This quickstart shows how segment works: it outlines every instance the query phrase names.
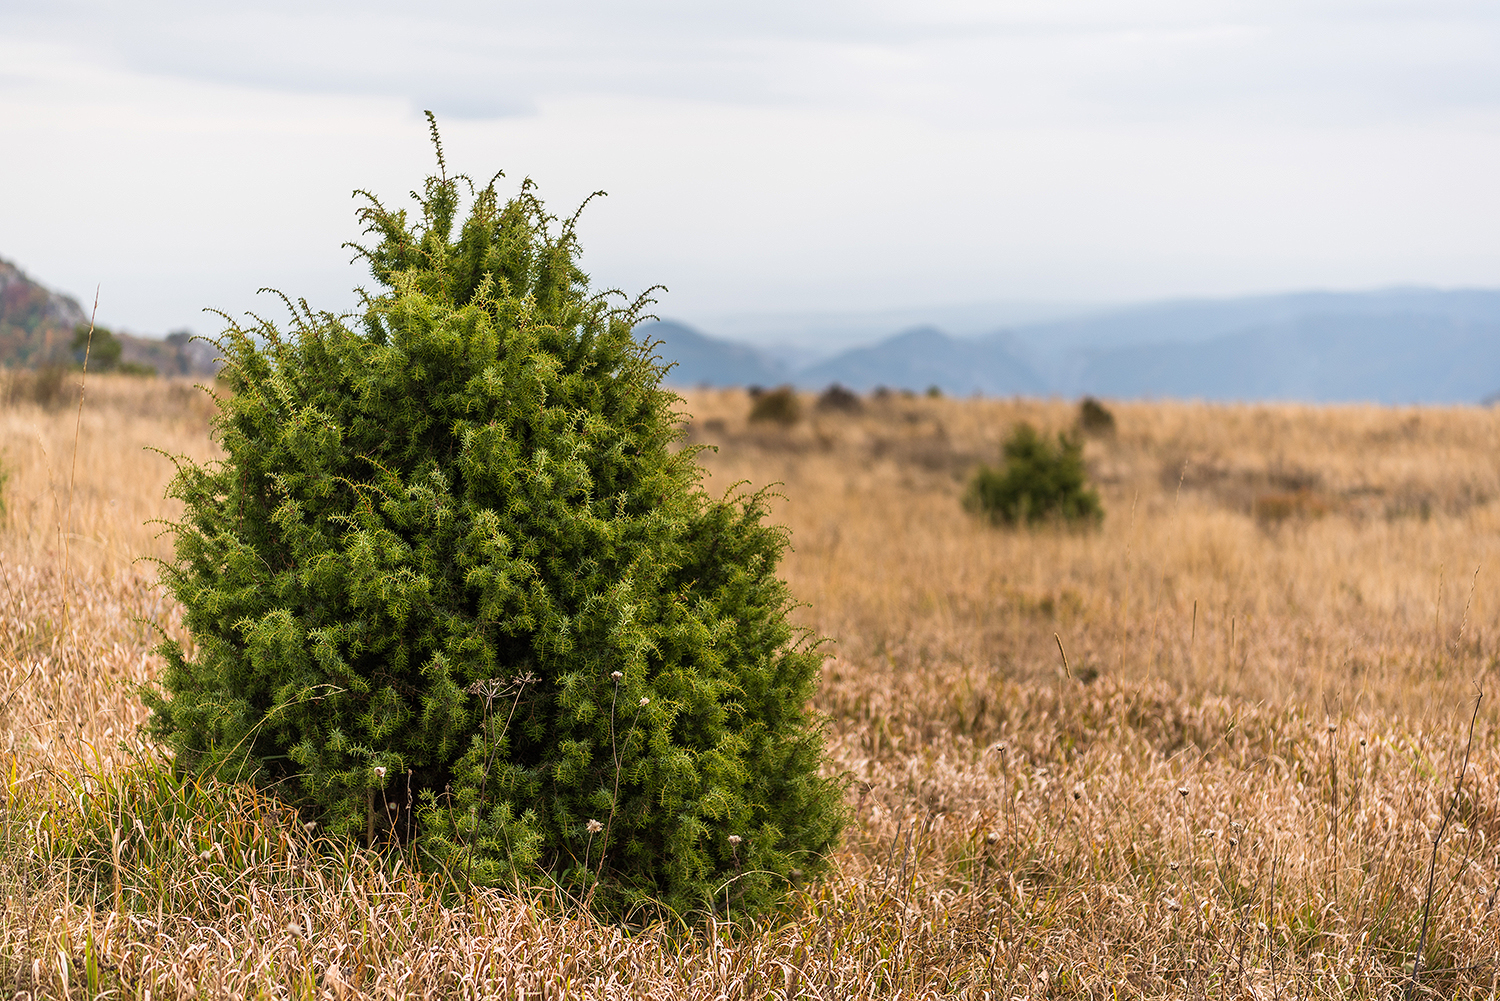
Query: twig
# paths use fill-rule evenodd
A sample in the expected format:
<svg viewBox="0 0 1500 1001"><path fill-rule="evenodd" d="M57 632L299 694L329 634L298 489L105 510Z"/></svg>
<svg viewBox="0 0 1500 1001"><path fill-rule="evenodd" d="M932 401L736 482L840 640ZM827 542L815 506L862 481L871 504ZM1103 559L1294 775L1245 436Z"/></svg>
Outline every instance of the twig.
<svg viewBox="0 0 1500 1001"><path fill-rule="evenodd" d="M1279 999L1279 984L1276 973L1275 908L1277 849L1276 843L1273 839L1272 847L1267 928L1267 938L1268 956L1274 997Z"/></svg>
<svg viewBox="0 0 1500 1001"><path fill-rule="evenodd" d="M1482 565L1477 566L1471 582L1471 590L1466 602L1459 630L1454 646L1454 652L1457 657L1460 650L1475 592L1477 588L1477 579Z"/></svg>
<svg viewBox="0 0 1500 1001"><path fill-rule="evenodd" d="M1339 820L1338 749L1336 740L1337 724L1329 721L1327 728L1329 759L1330 799L1330 843L1332 888L1335 905L1338 901L1339 838L1338 824Z"/></svg>
<svg viewBox="0 0 1500 1001"><path fill-rule="evenodd" d="M87 368L91 349L92 335L94 331L100 287L96 284L96 293L87 336L80 385L80 391L75 430L66 517L65 517L66 529L63 536L64 560L62 579L62 630L64 637L69 629L68 587L69 577L69 538L71 531L71 515L76 477L76 462L86 384Z"/></svg>
<svg viewBox="0 0 1500 1001"><path fill-rule="evenodd" d="M614 683L611 705L610 727L611 747L615 768L613 786L611 794L610 811L605 822L601 844L601 854L596 868L594 884L589 887L589 898L602 877L602 870L612 828L618 806L618 794L622 769L621 753L616 739L615 716L620 686L623 676L623 672L615 671L611 676ZM638 724L641 713L649 703L649 698L643 698L638 705L630 727L625 737L626 750ZM585 859L585 870L588 865Z"/></svg>
<svg viewBox="0 0 1500 1001"><path fill-rule="evenodd" d="M1435 883L1435 868L1439 846L1458 804L1472 746L1474 727L1484 694L1481 687L1476 698L1463 760L1456 782L1452 799L1433 838L1433 848L1429 866L1428 884L1425 897L1420 935L1413 961L1412 978L1406 995L1409 1000L1418 989L1422 958L1429 927L1429 918Z"/></svg>

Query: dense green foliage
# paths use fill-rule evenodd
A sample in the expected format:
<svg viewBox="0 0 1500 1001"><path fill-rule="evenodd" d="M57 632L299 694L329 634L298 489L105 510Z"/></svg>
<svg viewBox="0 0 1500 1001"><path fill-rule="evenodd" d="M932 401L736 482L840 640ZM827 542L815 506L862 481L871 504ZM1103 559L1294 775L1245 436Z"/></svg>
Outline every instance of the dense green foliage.
<svg viewBox="0 0 1500 1001"><path fill-rule="evenodd" d="M123 346L120 340L109 330L100 326L81 325L75 328L71 348L75 361L81 364L86 360L90 370L98 372L113 370L120 362Z"/></svg>
<svg viewBox="0 0 1500 1001"><path fill-rule="evenodd" d="M171 491L187 505L164 578L185 609L193 647L165 643L164 691L148 696L155 732L170 743L180 768L273 787L328 831L413 846L422 860L486 885L552 885L612 911L665 907L682 914L771 904L801 875L814 876L842 827L842 797L837 782L821 775L822 735L808 708L822 657L788 625L789 594L775 572L786 542L759 495L709 499L691 451L679 450L678 398L659 387L663 369L631 335L644 301L612 308L579 271L573 222L550 217L527 183L512 200L445 172L426 181L415 220L369 199L360 216L375 244L362 249L378 286L355 323L298 304L288 334L266 321L230 326L218 341L226 360L216 433L225 457L203 467L182 459Z"/></svg>
<svg viewBox="0 0 1500 1001"><path fill-rule="evenodd" d="M144 376L156 376L156 369L143 363L122 360L125 344L111 331L100 326L81 325L76 328L71 347L76 364L85 365L90 372L112 372L129 375Z"/></svg>
<svg viewBox="0 0 1500 1001"><path fill-rule="evenodd" d="M965 506L998 524L1013 525L1050 520L1078 523L1096 522L1103 516L1097 493L1088 487L1081 442L1062 434L1058 435L1055 444L1024 422L1017 425L1003 446L1003 465L998 469L982 465L970 482L965 497Z"/></svg>

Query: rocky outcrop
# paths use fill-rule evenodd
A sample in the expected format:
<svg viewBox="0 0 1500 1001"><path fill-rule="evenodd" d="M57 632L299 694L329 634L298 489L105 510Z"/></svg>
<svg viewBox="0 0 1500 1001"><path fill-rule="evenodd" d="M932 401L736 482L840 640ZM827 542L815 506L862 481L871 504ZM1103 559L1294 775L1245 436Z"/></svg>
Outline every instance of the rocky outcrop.
<svg viewBox="0 0 1500 1001"><path fill-rule="evenodd" d="M30 367L66 363L70 357L70 345L76 326L89 323L89 318L75 299L49 290L30 279L12 263L0 258L0 363L13 367Z"/></svg>
<svg viewBox="0 0 1500 1001"><path fill-rule="evenodd" d="M83 354L73 348L77 330L89 327L90 317L75 299L50 290L26 276L17 266L0 258L0 367L33 369L77 364ZM90 362L91 371L119 366L121 371L167 375L212 375L218 372L218 350L211 344L193 340L187 332L173 333L164 339L117 333L95 328L95 349L115 341L113 353L102 352Z"/></svg>

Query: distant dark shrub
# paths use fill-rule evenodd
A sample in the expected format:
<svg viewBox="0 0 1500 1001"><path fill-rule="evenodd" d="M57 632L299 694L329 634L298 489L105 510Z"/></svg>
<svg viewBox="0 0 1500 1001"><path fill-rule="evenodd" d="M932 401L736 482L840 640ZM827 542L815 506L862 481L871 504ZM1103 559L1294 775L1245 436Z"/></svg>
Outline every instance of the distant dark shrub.
<svg viewBox="0 0 1500 1001"><path fill-rule="evenodd" d="M935 384L929 386L926 391L926 396L935 399L943 397L943 392L941 388Z"/></svg>
<svg viewBox="0 0 1500 1001"><path fill-rule="evenodd" d="M1015 525L1054 519L1071 523L1096 522L1103 516L1097 493L1088 487L1080 441L1063 434L1058 434L1055 444L1027 423L1017 425L1003 446L1003 465L999 470L983 465L970 482L963 502L969 510L987 517L996 524Z"/></svg>
<svg viewBox="0 0 1500 1001"><path fill-rule="evenodd" d="M801 418L801 404L794 390L788 385L773 390L763 391L755 398L748 420L753 423L763 422L791 426Z"/></svg>
<svg viewBox="0 0 1500 1001"><path fill-rule="evenodd" d="M832 383L819 397L816 404L817 411L837 411L847 413L859 413L863 408L863 403L858 394L837 383Z"/></svg>
<svg viewBox="0 0 1500 1001"><path fill-rule="evenodd" d="M1086 395L1079 404L1077 422L1079 430L1084 434L1097 437L1112 436L1116 430L1116 421L1112 412L1096 399Z"/></svg>

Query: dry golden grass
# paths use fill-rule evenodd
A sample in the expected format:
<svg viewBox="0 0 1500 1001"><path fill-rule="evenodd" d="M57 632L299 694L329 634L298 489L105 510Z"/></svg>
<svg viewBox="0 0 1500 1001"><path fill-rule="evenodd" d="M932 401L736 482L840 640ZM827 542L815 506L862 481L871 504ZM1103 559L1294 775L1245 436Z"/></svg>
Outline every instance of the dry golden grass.
<svg viewBox="0 0 1500 1001"><path fill-rule="evenodd" d="M469 892L359 850L318 845L279 806L244 792L176 782L132 735L143 714L129 687L152 677L152 623L174 633L177 619L131 554L166 555L145 520L172 515L161 495L171 465L140 445L207 456L207 405L177 383L90 380L70 523L66 515L75 409L0 408L8 519L0 543L0 758L6 773L0 888L0 987L23 997L611 997L734 998L973 997L1389 997L1406 990L1424 913L1430 917L1418 994L1494 998L1500 979L1500 728L1488 696L1467 739L1477 686L1494 687L1500 626L1500 414L1479 409L1118 404L1116 437L1089 441L1086 452L1108 514L1098 531L997 531L961 513L963 479L1019 419L1064 430L1076 411L1060 402L886 398L855 414L816 412L791 429L747 425L743 392L692 392L686 403L712 491L777 482L794 548L784 567L806 625L831 638L820 703L856 818L827 883L794 893L782 917L695 930L607 927L542 899ZM69 618L64 625L60 545L70 545Z"/></svg>

